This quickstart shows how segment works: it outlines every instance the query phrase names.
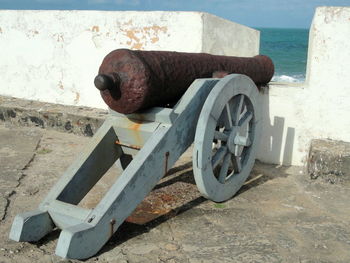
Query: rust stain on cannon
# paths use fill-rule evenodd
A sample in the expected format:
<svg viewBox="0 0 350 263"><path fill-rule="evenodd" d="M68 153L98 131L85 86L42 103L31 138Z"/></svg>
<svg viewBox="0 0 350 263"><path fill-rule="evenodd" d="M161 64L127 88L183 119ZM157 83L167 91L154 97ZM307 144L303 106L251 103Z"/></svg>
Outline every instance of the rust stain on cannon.
<svg viewBox="0 0 350 263"><path fill-rule="evenodd" d="M104 59L99 69L99 74L95 79L95 85L100 91L102 97L108 106L112 109L121 113L128 114L152 107L158 106L162 107L176 103L195 79L200 78L211 78L215 72L220 72L220 75L235 73L248 75L258 86L266 85L271 79L274 73L274 66L272 61L269 57L261 55L253 57L241 57L217 56L204 53L187 53L163 51L143 51L123 49L118 49L108 54Z"/></svg>

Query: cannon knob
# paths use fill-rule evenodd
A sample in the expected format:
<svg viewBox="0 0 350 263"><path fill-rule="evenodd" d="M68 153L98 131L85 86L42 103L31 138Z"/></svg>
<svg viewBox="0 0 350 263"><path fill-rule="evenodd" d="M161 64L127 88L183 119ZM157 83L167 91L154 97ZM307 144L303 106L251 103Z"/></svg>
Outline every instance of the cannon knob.
<svg viewBox="0 0 350 263"><path fill-rule="evenodd" d="M101 90L99 91L108 90L112 90L116 88L119 88L119 82L120 84L119 77L117 76L111 76L103 74L100 74L96 76L94 80L94 83L97 89Z"/></svg>

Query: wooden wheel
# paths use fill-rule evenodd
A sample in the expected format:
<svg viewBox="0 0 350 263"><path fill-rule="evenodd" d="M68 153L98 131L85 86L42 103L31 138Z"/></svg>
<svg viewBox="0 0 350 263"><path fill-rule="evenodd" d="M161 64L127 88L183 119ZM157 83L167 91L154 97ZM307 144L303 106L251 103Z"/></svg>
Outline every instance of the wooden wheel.
<svg viewBox="0 0 350 263"><path fill-rule="evenodd" d="M210 93L202 109L197 125L194 144L193 161L193 168L196 184L203 196L216 202L222 202L232 197L240 188L250 173L254 164L255 158L255 154L258 143L260 127L260 112L258 108L258 98L259 92L253 81L248 77L244 75L233 74L227 76L219 81Z"/></svg>

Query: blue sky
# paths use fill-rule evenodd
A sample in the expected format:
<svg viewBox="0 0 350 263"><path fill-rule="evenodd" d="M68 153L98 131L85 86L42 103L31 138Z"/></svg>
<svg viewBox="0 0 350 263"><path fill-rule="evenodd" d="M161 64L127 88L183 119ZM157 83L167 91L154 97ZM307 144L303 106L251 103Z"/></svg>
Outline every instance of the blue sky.
<svg viewBox="0 0 350 263"><path fill-rule="evenodd" d="M317 6L350 6L350 0L181 0L177 1L165 0L0 0L0 9L61 9L98 10L160 10L183 11L205 11L241 24L253 27L271 27L294 28L309 28L313 15L314 11Z"/></svg>

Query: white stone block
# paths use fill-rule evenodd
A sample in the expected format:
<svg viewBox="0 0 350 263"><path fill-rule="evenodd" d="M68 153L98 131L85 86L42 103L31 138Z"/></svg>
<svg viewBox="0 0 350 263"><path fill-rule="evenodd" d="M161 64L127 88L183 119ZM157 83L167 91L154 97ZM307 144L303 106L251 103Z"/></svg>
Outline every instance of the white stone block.
<svg viewBox="0 0 350 263"><path fill-rule="evenodd" d="M350 141L350 34L350 7L320 7L316 10L310 31L307 67L306 83L300 85L292 84L274 84L270 85L269 93L262 96L263 110L263 128L261 146L257 157L262 161L268 163L302 165L306 163L311 140L324 138L336 140Z"/></svg>
<svg viewBox="0 0 350 263"><path fill-rule="evenodd" d="M319 138L329 138L339 140L350 141L350 7L319 7L315 14L310 31L308 60L307 73L307 82L310 93L308 103L310 107L308 111L310 118L315 119L319 124L315 127Z"/></svg>

